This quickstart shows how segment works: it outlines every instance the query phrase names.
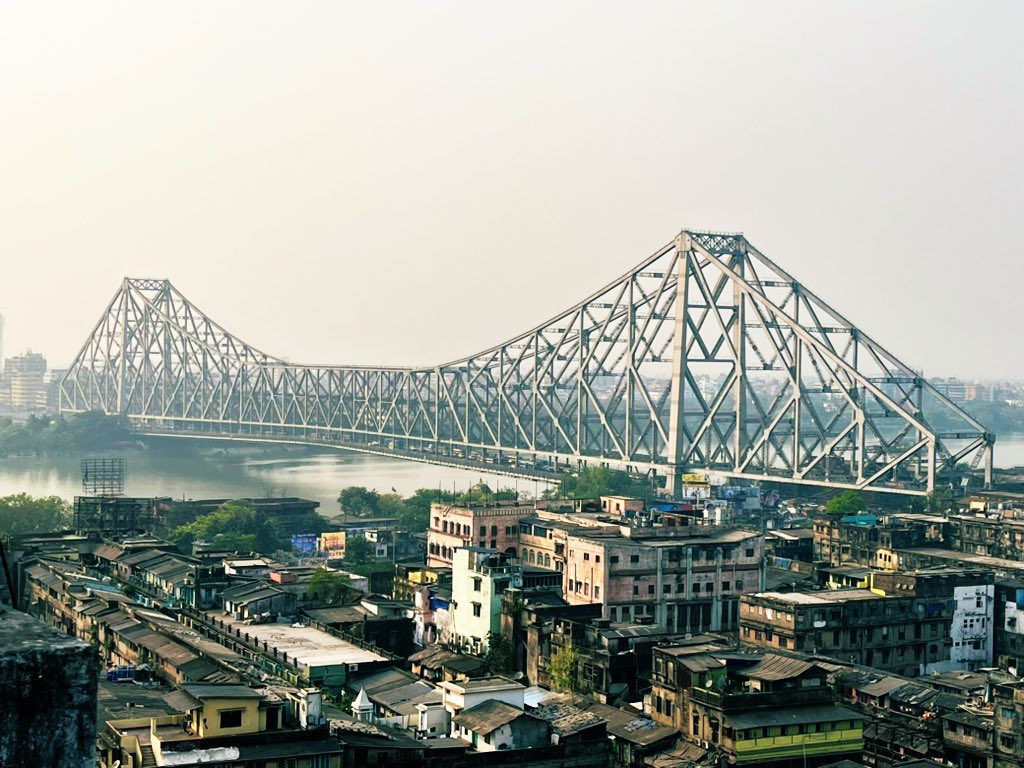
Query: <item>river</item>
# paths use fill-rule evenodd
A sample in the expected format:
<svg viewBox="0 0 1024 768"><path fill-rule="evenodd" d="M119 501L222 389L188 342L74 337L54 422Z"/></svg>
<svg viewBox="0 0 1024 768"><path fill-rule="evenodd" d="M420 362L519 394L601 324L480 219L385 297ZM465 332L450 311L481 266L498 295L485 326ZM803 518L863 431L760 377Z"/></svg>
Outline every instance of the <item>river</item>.
<svg viewBox="0 0 1024 768"><path fill-rule="evenodd" d="M465 490L481 480L493 488L514 487L534 495L544 491L545 483L522 479L487 475L477 470L463 470L341 450L262 446L213 449L208 446L194 453L137 448L106 453L127 459L125 491L128 496L165 496L194 499L276 495L298 496L319 501L321 514L333 515L338 512L337 499L340 489L357 484L385 493L393 491L408 496L420 487ZM0 496L24 492L35 496L56 495L69 499L82 493L79 457L0 457Z"/></svg>
<svg viewBox="0 0 1024 768"><path fill-rule="evenodd" d="M463 490L482 480L493 488L510 487L535 495L545 490L544 482L487 475L477 470L463 470L346 451L264 446L217 448L206 447L195 452L134 449L115 453L128 459L126 494L136 496L168 496L176 498L226 498L243 496L292 495L320 501L322 514L333 515L337 510L336 498L341 488L354 485L410 496L417 488L442 488ZM76 457L0 458L0 496L24 492L33 495L56 495L69 499L81 493L80 460ZM995 463L997 467L1024 466L1024 434L1002 436L996 444Z"/></svg>

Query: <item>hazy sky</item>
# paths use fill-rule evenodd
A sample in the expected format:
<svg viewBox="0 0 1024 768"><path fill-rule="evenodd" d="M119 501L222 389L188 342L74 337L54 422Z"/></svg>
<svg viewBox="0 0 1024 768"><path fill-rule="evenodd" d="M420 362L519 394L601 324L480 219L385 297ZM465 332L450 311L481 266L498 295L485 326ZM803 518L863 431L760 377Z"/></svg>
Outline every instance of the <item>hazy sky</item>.
<svg viewBox="0 0 1024 768"><path fill-rule="evenodd" d="M932 375L1024 377L1024 4L1017 2L598 3L594 2L201 2L51 3L36 0L0 5L0 307L7 317L6 354L31 346L59 366L70 361L124 275L168 278L210 315L253 345L297 362L432 364L473 352L536 324L628 269L685 227L743 231L759 248L910 364Z"/></svg>

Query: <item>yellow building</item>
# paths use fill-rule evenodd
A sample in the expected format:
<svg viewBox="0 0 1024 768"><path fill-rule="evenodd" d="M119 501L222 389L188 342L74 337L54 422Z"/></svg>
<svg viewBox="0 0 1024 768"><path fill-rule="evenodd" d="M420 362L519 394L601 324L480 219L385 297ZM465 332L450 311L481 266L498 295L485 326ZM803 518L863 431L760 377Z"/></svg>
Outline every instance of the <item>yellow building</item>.
<svg viewBox="0 0 1024 768"><path fill-rule="evenodd" d="M296 727L288 701L268 690L258 690L235 684L197 684L183 686L165 697L165 701L182 714L158 717L108 721L101 739L102 749L101 765L111 768L119 761L122 768L138 768L171 765L181 766L210 763L227 768L237 768L257 764L270 768L341 768L342 747L316 715L313 719L306 716L306 727Z"/></svg>

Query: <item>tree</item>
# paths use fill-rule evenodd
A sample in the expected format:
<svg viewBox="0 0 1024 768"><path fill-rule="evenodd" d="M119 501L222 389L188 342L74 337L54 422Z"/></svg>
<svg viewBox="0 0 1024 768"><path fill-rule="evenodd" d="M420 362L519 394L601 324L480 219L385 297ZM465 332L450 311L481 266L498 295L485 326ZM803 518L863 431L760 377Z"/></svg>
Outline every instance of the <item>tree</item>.
<svg viewBox="0 0 1024 768"><path fill-rule="evenodd" d="M60 531L68 528L72 520L72 512L69 504L58 496L42 497L35 497L23 493L0 498L0 533L16 536L20 535Z"/></svg>
<svg viewBox="0 0 1024 768"><path fill-rule="evenodd" d="M513 648L507 637L501 633L487 632L488 649L484 657L485 662L492 673L505 674L513 672Z"/></svg>
<svg viewBox="0 0 1024 768"><path fill-rule="evenodd" d="M381 517L401 519L405 513L405 500L397 493L380 494L378 501L378 512Z"/></svg>
<svg viewBox="0 0 1024 768"><path fill-rule="evenodd" d="M338 501L342 513L358 517L373 517L379 515L379 507L380 497L378 493L361 486L351 486L343 489L339 494Z"/></svg>
<svg viewBox="0 0 1024 768"><path fill-rule="evenodd" d="M825 512L830 515L842 516L856 514L864 510L865 506L861 494L855 491L845 491L842 493L833 497L826 503Z"/></svg>
<svg viewBox="0 0 1024 768"><path fill-rule="evenodd" d="M192 522L174 529L168 538L180 548L187 549L197 539L216 540L219 545L235 551L254 551L265 553L276 551L280 545L277 527L272 519L241 502L229 501L213 512L199 517Z"/></svg>
<svg viewBox="0 0 1024 768"><path fill-rule="evenodd" d="M330 571L320 567L314 574L309 583L306 594L309 599L318 603L334 603L342 598L350 584L350 580L346 575L336 571Z"/></svg>
<svg viewBox="0 0 1024 768"><path fill-rule="evenodd" d="M374 551L372 545L361 536L357 536L350 534L346 536L344 563L354 565L365 565L374 559Z"/></svg>
<svg viewBox="0 0 1024 768"><path fill-rule="evenodd" d="M552 655L548 668L550 684L554 691L575 691L578 685L578 668L579 660L578 655L571 646L564 646Z"/></svg>
<svg viewBox="0 0 1024 768"><path fill-rule="evenodd" d="M549 498L593 498L604 495L647 497L653 493L653 486L648 479L604 467L587 467L582 469L575 475L566 475L561 479L557 488L547 490L544 495Z"/></svg>
<svg viewBox="0 0 1024 768"><path fill-rule="evenodd" d="M954 504L953 493L949 488L939 486L925 496L925 507L928 512L934 514L941 514L946 512L952 508Z"/></svg>

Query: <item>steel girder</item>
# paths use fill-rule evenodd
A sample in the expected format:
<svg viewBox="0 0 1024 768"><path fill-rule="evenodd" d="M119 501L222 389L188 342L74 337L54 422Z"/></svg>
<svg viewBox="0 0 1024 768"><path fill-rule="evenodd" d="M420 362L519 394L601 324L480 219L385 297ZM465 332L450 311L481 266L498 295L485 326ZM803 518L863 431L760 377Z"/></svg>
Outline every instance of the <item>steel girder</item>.
<svg viewBox="0 0 1024 768"><path fill-rule="evenodd" d="M388 368L294 365L254 349L209 319L167 281L125 279L60 385L62 412L96 410L128 416L140 429L381 448L426 460L472 459L520 467L572 468L586 463L666 475L671 483L686 471L710 471L734 477L923 494L959 462L984 463L989 477L994 436L923 379L751 245L742 235L685 231L636 267L583 301L524 334L475 355L430 368Z"/></svg>

